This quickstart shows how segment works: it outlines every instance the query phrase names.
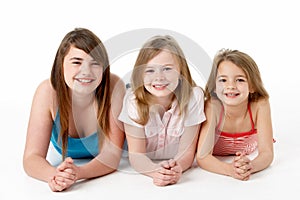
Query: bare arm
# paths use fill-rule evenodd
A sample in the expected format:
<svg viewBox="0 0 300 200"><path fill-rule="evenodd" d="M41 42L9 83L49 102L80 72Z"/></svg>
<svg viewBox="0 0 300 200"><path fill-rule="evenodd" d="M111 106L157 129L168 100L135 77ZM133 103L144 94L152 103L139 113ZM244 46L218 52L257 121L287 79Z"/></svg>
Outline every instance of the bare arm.
<svg viewBox="0 0 300 200"><path fill-rule="evenodd" d="M145 129L136 127L126 124L124 124L128 145L129 155L130 162L133 168L138 172L148 176L153 177L151 173L158 169L158 165L153 162L146 154L146 141L144 131L144 130Z"/></svg>
<svg viewBox="0 0 300 200"><path fill-rule="evenodd" d="M257 116L256 121L257 125L258 143L258 154L256 158L255 158L251 161L252 167L251 173L257 172L262 170L266 168L272 163L274 155L273 150L273 135L271 118L271 114L270 105L268 100L260 100L257 104Z"/></svg>
<svg viewBox="0 0 300 200"><path fill-rule="evenodd" d="M202 124L198 143L196 158L198 165L202 168L208 171L215 173L231 176L233 172L232 167L230 163L224 162L212 155L213 148L215 143L215 129L217 126L217 120L220 108L219 104L215 101L210 101L206 102L205 107L206 121Z"/></svg>
<svg viewBox="0 0 300 200"><path fill-rule="evenodd" d="M195 126L185 127L184 132L180 139L180 142L178 152L174 159L181 167L183 171L185 171L190 168L194 160L195 156L196 149L198 138L200 125L193 125Z"/></svg>
<svg viewBox="0 0 300 200"><path fill-rule="evenodd" d="M53 102L54 92L50 84L50 80L46 80L40 84L35 93L32 104L28 126L27 130L27 134L25 148L23 156L23 166L26 173L30 176L43 181L47 181L53 176L56 174L55 167L51 166L49 162L46 159L51 133L53 120L51 110L53 106Z"/></svg>

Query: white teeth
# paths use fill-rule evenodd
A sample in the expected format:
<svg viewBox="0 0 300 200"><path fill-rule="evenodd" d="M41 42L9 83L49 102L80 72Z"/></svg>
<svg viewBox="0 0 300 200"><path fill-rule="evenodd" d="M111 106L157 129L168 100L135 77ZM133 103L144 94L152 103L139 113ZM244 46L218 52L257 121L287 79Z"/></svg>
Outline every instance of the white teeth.
<svg viewBox="0 0 300 200"><path fill-rule="evenodd" d="M233 96L237 96L237 94L232 93L228 93L225 95L232 97Z"/></svg>
<svg viewBox="0 0 300 200"><path fill-rule="evenodd" d="M88 83L92 82L92 80L84 79L78 79L78 81L84 83Z"/></svg>
<svg viewBox="0 0 300 200"><path fill-rule="evenodd" d="M166 84L162 85L153 85L153 87L157 88L161 88L169 86Z"/></svg>

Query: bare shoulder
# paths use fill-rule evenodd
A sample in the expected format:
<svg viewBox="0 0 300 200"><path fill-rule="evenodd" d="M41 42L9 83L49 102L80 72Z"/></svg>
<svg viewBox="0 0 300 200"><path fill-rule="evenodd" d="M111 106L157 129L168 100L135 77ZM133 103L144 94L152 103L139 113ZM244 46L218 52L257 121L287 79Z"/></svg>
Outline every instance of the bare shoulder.
<svg viewBox="0 0 300 200"><path fill-rule="evenodd" d="M211 100L206 100L205 103L205 111L210 111L219 113L220 112L222 107L222 104L218 99L214 98L209 99Z"/></svg>
<svg viewBox="0 0 300 200"><path fill-rule="evenodd" d="M260 100L251 103L251 111L254 113L264 111L266 111L270 110L270 104L268 99L258 99Z"/></svg>
<svg viewBox="0 0 300 200"><path fill-rule="evenodd" d="M43 108L49 109L53 114L53 108L57 105L56 102L56 93L54 89L51 84L50 80L48 79L46 79L39 84L35 92L33 100L33 105L31 106L45 107Z"/></svg>
<svg viewBox="0 0 300 200"><path fill-rule="evenodd" d="M117 75L113 73L111 73L110 76L111 86L115 86L117 83L122 82L123 83L122 79Z"/></svg>
<svg viewBox="0 0 300 200"><path fill-rule="evenodd" d="M54 90L49 79L45 79L47 80L43 80L38 86L36 92L43 92L47 93L51 92L51 94Z"/></svg>
<svg viewBox="0 0 300 200"><path fill-rule="evenodd" d="M251 110L254 122L255 120L256 122L258 118L263 118L270 117L271 113L271 111L270 104L268 99L259 99L258 101L252 102L251 103Z"/></svg>
<svg viewBox="0 0 300 200"><path fill-rule="evenodd" d="M124 95L125 91L125 85L123 81L120 77L115 74L111 73L110 77L110 81L111 93L114 95Z"/></svg>

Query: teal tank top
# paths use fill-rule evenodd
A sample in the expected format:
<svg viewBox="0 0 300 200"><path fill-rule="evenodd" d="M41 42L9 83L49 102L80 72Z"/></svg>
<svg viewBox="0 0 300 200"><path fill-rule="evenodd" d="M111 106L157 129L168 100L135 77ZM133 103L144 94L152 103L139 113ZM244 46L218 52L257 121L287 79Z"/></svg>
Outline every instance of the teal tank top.
<svg viewBox="0 0 300 200"><path fill-rule="evenodd" d="M68 137L68 145L66 155L67 153L66 157L70 157L75 159L82 158L92 158L99 154L98 136L97 132L86 137L80 138L73 138L69 136ZM62 154L62 148L60 140L58 143L58 139L60 131L60 118L59 113L58 111L55 119L53 123L51 138L51 141L56 150L61 154Z"/></svg>

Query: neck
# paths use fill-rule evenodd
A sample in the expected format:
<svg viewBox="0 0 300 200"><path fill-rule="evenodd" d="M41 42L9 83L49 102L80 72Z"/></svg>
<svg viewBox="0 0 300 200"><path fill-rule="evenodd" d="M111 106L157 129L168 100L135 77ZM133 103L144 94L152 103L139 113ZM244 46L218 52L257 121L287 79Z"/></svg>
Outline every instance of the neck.
<svg viewBox="0 0 300 200"><path fill-rule="evenodd" d="M243 116L247 115L248 109L248 101L246 101L242 103L241 104L232 106L233 105L223 105L224 107L224 113L226 117L233 118L243 117Z"/></svg>
<svg viewBox="0 0 300 200"><path fill-rule="evenodd" d="M86 95L78 94L74 93L70 94L72 95L71 100L72 98L72 106L78 108L85 108L91 105L93 105L95 98L95 97L94 93Z"/></svg>
<svg viewBox="0 0 300 200"><path fill-rule="evenodd" d="M168 95L170 96L160 97L152 96L151 100L152 104L158 104L164 108L166 110L168 110L169 109L173 99L173 95Z"/></svg>

